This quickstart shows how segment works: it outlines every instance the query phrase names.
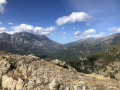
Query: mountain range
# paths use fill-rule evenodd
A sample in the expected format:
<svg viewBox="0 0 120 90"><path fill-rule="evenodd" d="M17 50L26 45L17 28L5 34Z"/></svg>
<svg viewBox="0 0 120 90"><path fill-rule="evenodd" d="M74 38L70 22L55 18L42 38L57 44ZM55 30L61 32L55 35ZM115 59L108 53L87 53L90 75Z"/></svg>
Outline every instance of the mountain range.
<svg viewBox="0 0 120 90"><path fill-rule="evenodd" d="M22 33L16 33L12 35L5 33L1 33L0 36L0 49L3 50L10 51L8 52L24 55L31 54L35 54L33 55L44 57L51 53L56 51L62 48L63 46L60 44L52 40L51 40L45 36L43 35L39 36L41 35L37 35L25 32L20 32Z"/></svg>
<svg viewBox="0 0 120 90"><path fill-rule="evenodd" d="M120 33L114 34L112 34L108 36L96 39L91 38L83 40L79 40L71 43L65 44L60 44L48 38L47 36L43 35L37 35L30 33L24 32L20 32L22 33L16 33L11 35L6 33L1 33L0 36L0 48L1 50L5 50L11 53L23 55L33 54L42 58L50 56L49 57L57 58L61 60L78 60L79 58L88 56L105 50L115 44L120 43Z"/></svg>
<svg viewBox="0 0 120 90"><path fill-rule="evenodd" d="M66 43L65 48L60 50L56 52L51 55L52 56L55 58L57 58L61 60L77 60L82 57L84 57L100 52L105 50L113 45L118 44L116 43L120 43L120 33L115 33L117 34L114 34L104 37L96 39L91 38L83 40L81 40L67 44Z"/></svg>

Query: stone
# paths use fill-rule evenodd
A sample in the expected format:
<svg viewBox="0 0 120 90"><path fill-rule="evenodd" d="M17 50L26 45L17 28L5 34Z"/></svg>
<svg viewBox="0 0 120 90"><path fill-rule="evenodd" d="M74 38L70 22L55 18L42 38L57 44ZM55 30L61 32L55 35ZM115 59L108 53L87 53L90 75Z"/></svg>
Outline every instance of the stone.
<svg viewBox="0 0 120 90"><path fill-rule="evenodd" d="M55 64L60 66L65 67L67 68L67 64L66 63L61 61L57 59L50 61Z"/></svg>
<svg viewBox="0 0 120 90"><path fill-rule="evenodd" d="M9 89L10 90L24 90L24 83L22 79L18 78L18 80L13 79L13 78L6 75L5 74L2 78L2 87L5 88Z"/></svg>
<svg viewBox="0 0 120 90"><path fill-rule="evenodd" d="M54 79L50 84L50 90L59 90L60 86L59 81L58 83L57 79Z"/></svg>
<svg viewBox="0 0 120 90"><path fill-rule="evenodd" d="M5 74L11 69L11 65L8 61L4 60L0 60L0 77Z"/></svg>

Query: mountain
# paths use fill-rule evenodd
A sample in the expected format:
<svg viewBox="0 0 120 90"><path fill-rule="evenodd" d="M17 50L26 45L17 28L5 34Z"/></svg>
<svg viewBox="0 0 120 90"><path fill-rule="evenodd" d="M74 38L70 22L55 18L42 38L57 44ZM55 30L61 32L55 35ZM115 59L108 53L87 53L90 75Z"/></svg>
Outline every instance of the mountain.
<svg viewBox="0 0 120 90"><path fill-rule="evenodd" d="M113 46L102 52L89 56L85 58L80 58L80 60L70 61L67 62L73 67L77 69L78 71L86 73L94 73L102 75L108 77L118 80L120 80L120 76L119 78L120 74L120 43L118 44L117 44Z"/></svg>
<svg viewBox="0 0 120 90"><path fill-rule="evenodd" d="M120 43L120 33L109 35L109 36L97 39L90 39L90 38L85 40L81 40L67 44L63 45L51 40L45 36L43 35L37 35L25 32L20 32L22 33L16 33L12 35L5 33L1 33L0 36L0 49L8 51L12 53L24 55L33 54L42 58L49 56L47 55L54 57L52 58L57 58L61 60L77 60L81 57L85 57L96 53L105 50L111 46L116 44L119 43Z"/></svg>
<svg viewBox="0 0 120 90"><path fill-rule="evenodd" d="M46 62L45 60L41 59L40 58L33 55L28 55L20 56L22 55L7 53L9 52L0 51L0 90L120 90L120 82L98 75L92 74L85 74L78 72L73 68L68 65L64 62L57 60L53 60L50 62Z"/></svg>
<svg viewBox="0 0 120 90"><path fill-rule="evenodd" d="M85 57L96 53L99 52L103 51L110 47L110 46L114 45L118 43L120 43L120 33L116 33L118 34L114 34L101 38L95 39L91 39L81 40L71 43L65 45L65 48L50 55L53 56L55 58L57 58L61 60L77 60L81 57Z"/></svg>
<svg viewBox="0 0 120 90"><path fill-rule="evenodd" d="M39 36L41 35L37 35L25 32L20 32L22 33L16 33L12 35L10 35L6 33L1 33L0 36L0 49L3 50L10 51L8 52L20 54L22 55L33 54L37 56L44 56L48 55L48 54L58 50L62 48L64 46L54 41L50 40L50 39L43 35Z"/></svg>

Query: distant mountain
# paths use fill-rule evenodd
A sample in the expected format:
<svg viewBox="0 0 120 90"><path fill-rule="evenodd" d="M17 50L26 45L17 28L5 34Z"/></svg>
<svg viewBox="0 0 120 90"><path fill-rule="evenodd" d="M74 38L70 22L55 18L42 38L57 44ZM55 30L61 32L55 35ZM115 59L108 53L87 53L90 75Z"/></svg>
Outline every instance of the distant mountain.
<svg viewBox="0 0 120 90"><path fill-rule="evenodd" d="M102 75L107 77L107 76L114 79L120 80L120 76L119 78L120 74L120 43L118 44L117 44L113 46L102 52L89 56L85 58L81 58L78 60L72 61L68 61L69 64L73 67L77 69L78 71L86 73L94 73Z"/></svg>
<svg viewBox="0 0 120 90"><path fill-rule="evenodd" d="M54 56L52 57L57 58L61 60L76 60L80 58L80 57L84 57L94 54L98 52L100 52L104 50L105 50L111 46L116 44L119 43L120 43L120 33L116 33L118 34L113 34L106 37L101 38L97 39L91 39L81 40L71 43L65 45L65 48L59 51L52 54L51 56Z"/></svg>
<svg viewBox="0 0 120 90"><path fill-rule="evenodd" d="M1 33L0 36L0 48L1 50L5 50L11 52L11 53L15 53L23 55L29 54L33 54L37 56L45 56L62 48L64 46L56 42L51 40L45 36L43 35L39 36L41 35L37 35L25 32L20 32L22 33L16 33L12 35L10 35L6 33Z"/></svg>
<svg viewBox="0 0 120 90"><path fill-rule="evenodd" d="M0 49L3 50L9 51L9 52L23 55L32 54L36 55L37 56L45 57L48 56L48 55L61 60L77 60L81 57L85 57L96 53L101 51L105 50L111 46L116 44L119 43L120 43L120 33L109 35L109 36L97 39L91 39L81 40L67 44L63 45L51 40L50 39L43 35L37 35L25 32L20 32L22 33L16 33L12 35L5 33L1 33L0 36Z"/></svg>

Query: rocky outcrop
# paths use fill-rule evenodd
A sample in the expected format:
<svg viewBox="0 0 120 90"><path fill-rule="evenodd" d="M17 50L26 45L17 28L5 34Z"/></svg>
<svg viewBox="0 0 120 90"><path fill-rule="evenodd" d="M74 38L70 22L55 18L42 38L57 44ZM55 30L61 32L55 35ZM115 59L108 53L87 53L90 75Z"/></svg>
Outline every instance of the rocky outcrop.
<svg viewBox="0 0 120 90"><path fill-rule="evenodd" d="M0 77L5 74L10 70L11 66L11 65L8 61L4 60L0 60Z"/></svg>
<svg viewBox="0 0 120 90"><path fill-rule="evenodd" d="M60 66L69 70L69 71L73 71L76 72L76 70L68 65L66 62L61 61L57 59L53 60L51 62L56 65Z"/></svg>
<svg viewBox="0 0 120 90"><path fill-rule="evenodd" d="M23 88L24 84L23 80L20 78L18 78L18 80L13 79L12 77L7 77L9 76L5 75L2 77L2 86L3 88L7 88L9 90L22 90L26 88Z"/></svg>
<svg viewBox="0 0 120 90"><path fill-rule="evenodd" d="M80 73L73 69L70 70L70 66L68 65L64 62L58 60L54 60L50 62L46 62L46 61L32 55L24 56L17 55L13 54L3 54L1 52L0 57L2 57L2 55L4 55L5 59L10 58L14 61L12 61L12 65L15 65L15 68L6 73L7 74L2 75L2 87L3 89L14 90L120 90L120 82L115 81L110 79L102 78L96 78L98 77L97 75L93 77L93 76L82 74L84 73Z"/></svg>

